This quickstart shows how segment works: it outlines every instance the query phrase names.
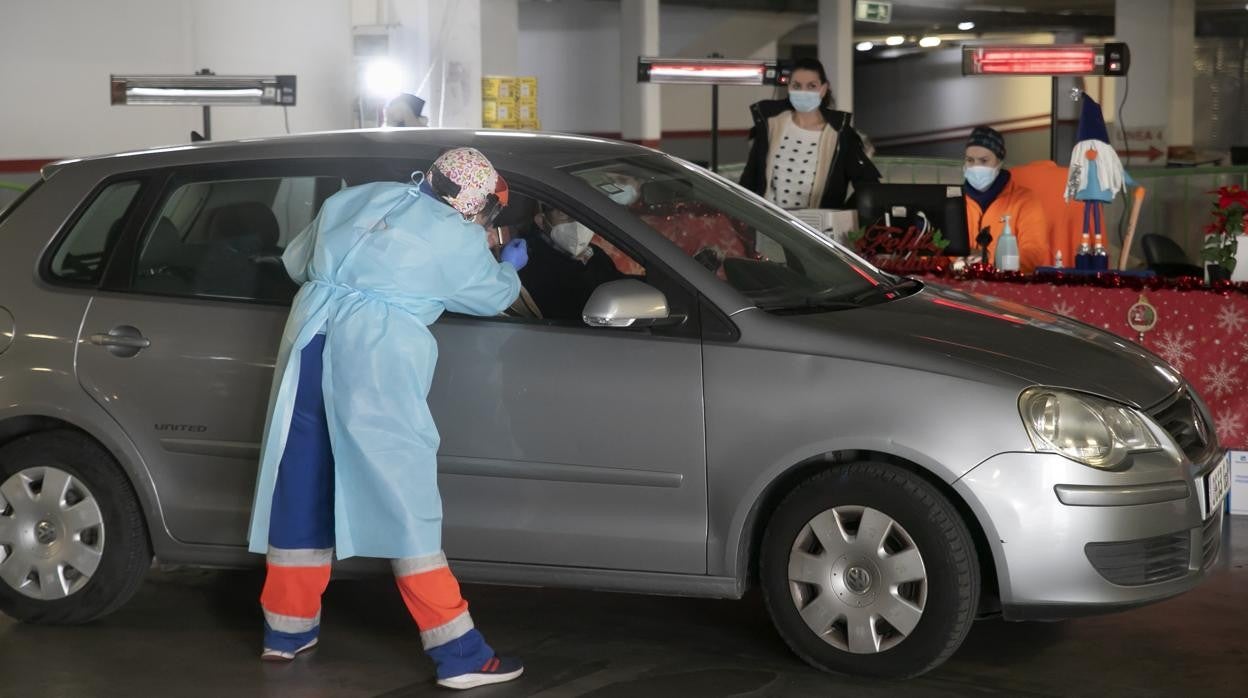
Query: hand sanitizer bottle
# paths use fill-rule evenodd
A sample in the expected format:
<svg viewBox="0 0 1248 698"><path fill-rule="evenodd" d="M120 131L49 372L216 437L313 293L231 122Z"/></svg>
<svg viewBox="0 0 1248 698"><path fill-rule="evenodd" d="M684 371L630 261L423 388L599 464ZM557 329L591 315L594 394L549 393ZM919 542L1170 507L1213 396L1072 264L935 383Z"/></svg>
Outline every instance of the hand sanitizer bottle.
<svg viewBox="0 0 1248 698"><path fill-rule="evenodd" d="M998 270L1005 271L1018 271L1020 267L1019 252L1017 240L1010 227L1010 216L1006 214L1003 218L1004 225L1002 234L996 245L995 265Z"/></svg>

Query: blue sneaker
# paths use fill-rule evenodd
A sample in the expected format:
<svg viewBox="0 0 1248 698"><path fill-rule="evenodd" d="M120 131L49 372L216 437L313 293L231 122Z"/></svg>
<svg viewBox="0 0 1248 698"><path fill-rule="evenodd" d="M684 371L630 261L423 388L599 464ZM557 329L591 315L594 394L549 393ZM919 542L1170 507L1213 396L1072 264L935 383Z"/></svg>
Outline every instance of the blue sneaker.
<svg viewBox="0 0 1248 698"><path fill-rule="evenodd" d="M437 682L439 686L459 690L464 690L482 686L507 682L518 678L523 674L524 668L523 663L517 658L502 658L495 656L486 662L479 670L440 679Z"/></svg>

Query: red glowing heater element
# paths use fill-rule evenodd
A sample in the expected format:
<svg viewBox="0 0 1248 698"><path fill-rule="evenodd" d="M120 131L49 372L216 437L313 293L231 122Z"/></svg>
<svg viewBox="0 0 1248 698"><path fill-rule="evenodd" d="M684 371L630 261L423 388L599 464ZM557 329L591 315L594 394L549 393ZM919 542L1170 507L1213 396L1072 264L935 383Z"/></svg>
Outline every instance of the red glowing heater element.
<svg viewBox="0 0 1248 698"><path fill-rule="evenodd" d="M963 47L963 75L1027 75L1036 76L1097 75L1118 76L1125 75L1129 64L1129 52L1125 43L1110 43L1102 45L1064 45L1036 46L1035 45Z"/></svg>
<svg viewBox="0 0 1248 698"><path fill-rule="evenodd" d="M764 69L761 65L727 66L708 66L677 64L653 64L650 69L650 82L677 82L703 84L709 82L714 83L747 84L762 85Z"/></svg>
<svg viewBox="0 0 1248 698"><path fill-rule="evenodd" d="M975 54L976 72L984 74L1087 74L1094 69L1094 52L1090 50L1052 51L1028 51L981 49Z"/></svg>
<svg viewBox="0 0 1248 698"><path fill-rule="evenodd" d="M777 61L725 59L675 59L640 57L638 61L638 82L678 84L731 85L787 85L789 70L781 68Z"/></svg>

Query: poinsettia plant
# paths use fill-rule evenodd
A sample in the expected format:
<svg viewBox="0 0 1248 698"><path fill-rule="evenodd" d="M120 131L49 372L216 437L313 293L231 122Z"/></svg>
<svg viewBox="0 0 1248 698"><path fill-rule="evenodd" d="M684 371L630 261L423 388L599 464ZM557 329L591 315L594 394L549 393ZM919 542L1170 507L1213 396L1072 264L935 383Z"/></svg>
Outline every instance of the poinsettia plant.
<svg viewBox="0 0 1248 698"><path fill-rule="evenodd" d="M1235 185L1229 185L1212 192L1217 197L1212 207L1212 220L1205 228L1206 235L1202 252L1202 258L1209 263L1216 264L1229 271L1233 271L1236 265L1238 244L1237 236L1244 233L1248 222L1248 190Z"/></svg>

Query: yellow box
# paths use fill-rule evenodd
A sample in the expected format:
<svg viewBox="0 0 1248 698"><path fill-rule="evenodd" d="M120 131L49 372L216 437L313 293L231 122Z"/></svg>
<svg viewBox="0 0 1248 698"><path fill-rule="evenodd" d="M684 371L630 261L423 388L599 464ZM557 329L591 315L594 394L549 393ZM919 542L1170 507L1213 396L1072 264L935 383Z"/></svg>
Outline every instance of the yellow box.
<svg viewBox="0 0 1248 698"><path fill-rule="evenodd" d="M538 93L538 83L536 77L520 77L516 79L516 95L522 100L536 100Z"/></svg>
<svg viewBox="0 0 1248 698"><path fill-rule="evenodd" d="M482 90L483 98L488 99L497 99L501 100L514 99L517 95L517 89L516 78L503 76L487 76L482 78Z"/></svg>
<svg viewBox="0 0 1248 698"><path fill-rule="evenodd" d="M538 118L537 102L522 101L517 104L516 111L517 119L522 122L531 121L536 121Z"/></svg>
<svg viewBox="0 0 1248 698"><path fill-rule="evenodd" d="M511 100L484 100L482 116L484 121L513 124L518 121L518 104Z"/></svg>
<svg viewBox="0 0 1248 698"><path fill-rule="evenodd" d="M536 119L525 121L519 121L519 128L523 130L534 131L541 131L540 120Z"/></svg>

